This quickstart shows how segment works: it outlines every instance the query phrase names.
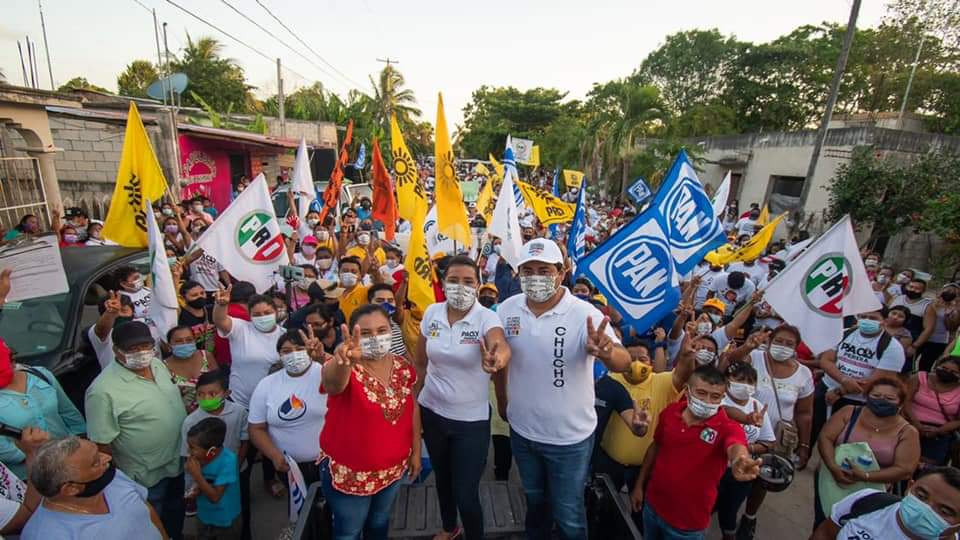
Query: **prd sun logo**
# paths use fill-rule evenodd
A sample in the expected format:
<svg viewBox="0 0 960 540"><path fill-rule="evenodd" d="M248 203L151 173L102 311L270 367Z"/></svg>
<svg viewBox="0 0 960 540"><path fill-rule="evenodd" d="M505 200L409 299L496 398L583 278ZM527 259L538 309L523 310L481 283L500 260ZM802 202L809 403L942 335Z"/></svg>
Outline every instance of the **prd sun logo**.
<svg viewBox="0 0 960 540"><path fill-rule="evenodd" d="M837 318L843 315L842 302L851 285L850 265L842 253L830 253L824 255L810 266L801 286L801 296L811 309L825 316Z"/></svg>
<svg viewBox="0 0 960 540"><path fill-rule="evenodd" d="M259 210L254 210L241 219L235 235L237 247L243 256L254 263L266 264L274 261L285 251L284 242L277 222L269 213Z"/></svg>

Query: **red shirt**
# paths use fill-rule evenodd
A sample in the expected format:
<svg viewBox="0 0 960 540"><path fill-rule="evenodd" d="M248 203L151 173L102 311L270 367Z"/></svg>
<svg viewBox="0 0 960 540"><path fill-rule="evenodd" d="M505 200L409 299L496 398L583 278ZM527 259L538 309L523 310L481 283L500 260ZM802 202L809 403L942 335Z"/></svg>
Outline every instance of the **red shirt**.
<svg viewBox="0 0 960 540"><path fill-rule="evenodd" d="M727 449L736 444L747 446L747 441L742 426L728 417L722 408L712 417L703 423L688 426L681 418L688 402L684 399L670 405L661 413L654 437L657 447L656 459L646 488L645 499L658 516L671 526L680 530L697 531L708 529L717 494L717 486L728 465Z"/></svg>
<svg viewBox="0 0 960 540"><path fill-rule="evenodd" d="M406 469L413 442L413 413L414 401L413 390L417 375L413 367L401 357L393 355L394 367L391 379L386 385L359 364L354 366L346 389L339 394L330 396L327 401L327 411L320 437L321 456L328 458L333 484L337 490L348 494L364 496L376 493L400 478Z"/></svg>

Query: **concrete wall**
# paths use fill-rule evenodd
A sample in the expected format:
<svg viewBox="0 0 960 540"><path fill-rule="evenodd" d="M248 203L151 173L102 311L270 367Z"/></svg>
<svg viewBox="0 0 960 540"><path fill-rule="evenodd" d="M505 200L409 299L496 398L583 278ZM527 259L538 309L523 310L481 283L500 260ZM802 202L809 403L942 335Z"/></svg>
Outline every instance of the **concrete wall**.
<svg viewBox="0 0 960 540"><path fill-rule="evenodd" d="M336 126L332 122L310 121L286 119L285 138L297 140L304 138L308 144L318 145L330 148L337 148L337 139ZM271 117L264 117L270 136L281 137L281 130L279 118Z"/></svg>

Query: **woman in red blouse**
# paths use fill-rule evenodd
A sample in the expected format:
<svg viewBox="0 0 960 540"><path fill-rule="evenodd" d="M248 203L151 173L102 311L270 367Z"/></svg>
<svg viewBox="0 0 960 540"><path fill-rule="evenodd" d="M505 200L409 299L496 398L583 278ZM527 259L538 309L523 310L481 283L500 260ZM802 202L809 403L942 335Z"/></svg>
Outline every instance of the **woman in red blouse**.
<svg viewBox="0 0 960 540"><path fill-rule="evenodd" d="M333 538L358 538L362 535L365 540L387 539L391 509L405 470L412 479L420 473L421 428L419 411L412 396L417 373L406 360L389 352L392 338L389 314L379 305L368 304L358 308L351 314L349 331L345 325L342 330L347 339L335 352L335 360L323 366L321 391L328 394L326 419L320 436L322 489L333 514Z"/></svg>

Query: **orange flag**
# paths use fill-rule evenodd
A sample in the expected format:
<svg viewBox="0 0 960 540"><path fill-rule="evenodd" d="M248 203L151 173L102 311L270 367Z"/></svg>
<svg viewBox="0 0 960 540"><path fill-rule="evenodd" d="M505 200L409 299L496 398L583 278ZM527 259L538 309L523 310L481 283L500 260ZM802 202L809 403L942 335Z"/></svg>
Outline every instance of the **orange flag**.
<svg viewBox="0 0 960 540"><path fill-rule="evenodd" d="M348 148L352 141L353 122L351 118L348 124L338 159L331 174L330 181L323 194L324 207L322 209L320 215L320 222L322 223L328 214L330 210L335 209L340 195L344 175L343 169L347 164L349 160L349 155Z"/></svg>
<svg viewBox="0 0 960 540"><path fill-rule="evenodd" d="M372 218L383 223L386 240L393 241L395 237L395 229L398 216L397 202L394 193L394 185L384 163L381 153L378 140L374 139L372 143L373 148L372 167L372 175L373 181L372 194L373 201Z"/></svg>

